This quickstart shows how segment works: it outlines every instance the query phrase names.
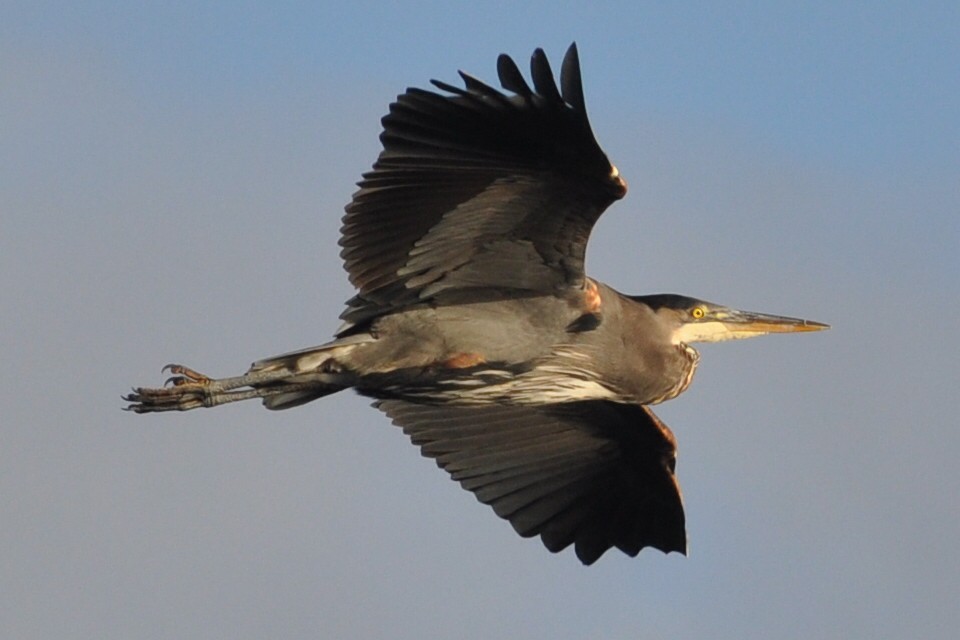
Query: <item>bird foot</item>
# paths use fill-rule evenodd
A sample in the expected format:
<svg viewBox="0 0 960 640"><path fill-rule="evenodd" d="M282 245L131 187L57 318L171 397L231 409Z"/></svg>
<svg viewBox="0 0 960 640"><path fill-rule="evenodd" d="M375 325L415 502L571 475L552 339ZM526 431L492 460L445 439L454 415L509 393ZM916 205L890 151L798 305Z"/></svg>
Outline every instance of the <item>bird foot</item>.
<svg viewBox="0 0 960 640"><path fill-rule="evenodd" d="M174 374L167 379L163 387L157 388L137 387L121 398L130 403L125 409L137 413L147 413L171 411L183 411L257 398L261 399L280 394L330 387L328 382L311 380L291 380L291 372L285 369L269 370L251 370L240 376L225 378L211 378L182 365L172 364L164 367L162 371Z"/></svg>
<svg viewBox="0 0 960 640"><path fill-rule="evenodd" d="M138 413L169 411L182 411L213 405L210 400L214 395L210 391L220 391L214 387L215 380L182 365L168 364L161 371L175 374L166 380L162 388L135 387L131 393L123 396L123 400L132 403L124 409Z"/></svg>

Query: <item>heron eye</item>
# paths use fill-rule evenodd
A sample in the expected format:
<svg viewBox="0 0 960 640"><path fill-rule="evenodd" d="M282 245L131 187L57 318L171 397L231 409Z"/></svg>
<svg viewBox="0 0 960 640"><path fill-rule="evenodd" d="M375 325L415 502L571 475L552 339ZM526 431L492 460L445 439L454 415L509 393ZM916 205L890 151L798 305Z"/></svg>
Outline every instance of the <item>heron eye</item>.
<svg viewBox="0 0 960 640"><path fill-rule="evenodd" d="M698 306L691 310L691 314L694 319L702 319L705 315L705 311L703 307Z"/></svg>

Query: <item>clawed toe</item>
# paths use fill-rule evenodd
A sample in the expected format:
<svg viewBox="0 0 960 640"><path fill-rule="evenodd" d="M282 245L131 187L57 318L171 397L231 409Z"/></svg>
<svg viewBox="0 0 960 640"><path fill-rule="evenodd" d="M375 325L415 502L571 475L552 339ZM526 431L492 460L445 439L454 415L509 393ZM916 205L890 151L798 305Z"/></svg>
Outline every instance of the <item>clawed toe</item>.
<svg viewBox="0 0 960 640"><path fill-rule="evenodd" d="M182 411L204 406L204 395L202 386L186 383L179 383L172 387L156 388L134 388L131 393L123 396L123 400L132 403L124 409L138 413L144 413L175 410Z"/></svg>
<svg viewBox="0 0 960 640"><path fill-rule="evenodd" d="M183 365L167 364L161 371L175 374L166 380L162 388L135 387L130 394L123 396L124 400L131 403L125 410L141 413L178 410L182 411L201 407L206 405L207 389L214 380Z"/></svg>
<svg viewBox="0 0 960 640"><path fill-rule="evenodd" d="M161 373L169 372L173 374L164 384L169 385L179 386L185 384L208 384L213 380L207 376L182 365L176 364L168 364L162 368Z"/></svg>

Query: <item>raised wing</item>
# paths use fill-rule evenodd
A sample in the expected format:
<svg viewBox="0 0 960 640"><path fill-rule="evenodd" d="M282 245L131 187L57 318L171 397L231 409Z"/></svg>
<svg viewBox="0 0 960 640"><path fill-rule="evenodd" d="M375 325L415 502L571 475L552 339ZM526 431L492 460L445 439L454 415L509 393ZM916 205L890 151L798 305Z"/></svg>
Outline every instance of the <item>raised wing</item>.
<svg viewBox="0 0 960 640"><path fill-rule="evenodd" d="M586 115L576 46L572 45L564 58L559 90L543 50L534 51L531 64L533 89L526 82L512 59L502 54L497 62L501 85L515 95L508 96L461 71L465 89L434 80L433 84L452 96L414 88L399 96L383 120L383 149L371 172L366 173L346 210L340 243L349 279L360 290L342 316L351 325L382 312L437 297L444 292L470 290L481 296L491 289L512 295L547 292L582 284L585 247L593 225L608 205L625 194L625 184L596 142Z"/></svg>
<svg viewBox="0 0 960 640"><path fill-rule="evenodd" d="M673 434L646 406L591 401L542 406L488 406L420 405L393 399L378 401L377 405L421 447L423 455L436 459L438 465L511 524L524 537L540 536L545 546L554 553L574 544L578 558L585 564L593 564L607 549L615 547L634 557L646 545L665 551L686 552L685 522L681 494L674 475L676 449Z"/></svg>

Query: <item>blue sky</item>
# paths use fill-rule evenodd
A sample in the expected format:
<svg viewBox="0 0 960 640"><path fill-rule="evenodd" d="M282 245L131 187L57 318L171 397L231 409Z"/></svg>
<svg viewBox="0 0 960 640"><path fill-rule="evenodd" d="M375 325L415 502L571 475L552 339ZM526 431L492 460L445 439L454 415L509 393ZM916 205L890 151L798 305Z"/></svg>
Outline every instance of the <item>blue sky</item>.
<svg viewBox="0 0 960 640"><path fill-rule="evenodd" d="M960 451L955 405L960 304L960 49L956 3L618 3L568 9L544 3L420 4L388 8L374 3L24 3L0 7L0 351L6 365L0 378L0 635L7 637L137 638L382 637L674 638L953 637L958 626ZM708 346L690 391L657 409L680 440L678 471L687 506L691 556L609 553L591 569L524 539L454 484L362 399L344 393L296 410L273 414L252 403L172 416L138 417L120 412L119 394L133 384L157 384L162 364L178 360L216 376L238 373L254 359L327 340L349 290L335 247L342 208L378 151L379 119L396 93L434 78L455 81L457 68L493 82L496 56L506 51L522 64L542 45L555 65L574 39L580 47L587 104L597 137L630 184L630 194L600 219L587 256L591 274L628 293L675 291L749 309L831 322L831 332Z"/></svg>

